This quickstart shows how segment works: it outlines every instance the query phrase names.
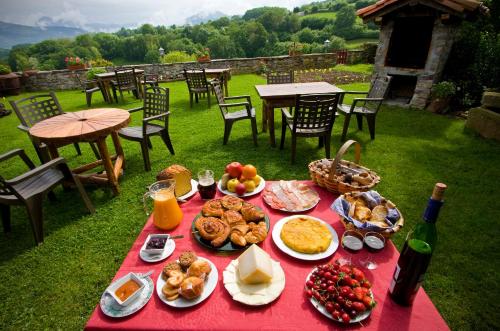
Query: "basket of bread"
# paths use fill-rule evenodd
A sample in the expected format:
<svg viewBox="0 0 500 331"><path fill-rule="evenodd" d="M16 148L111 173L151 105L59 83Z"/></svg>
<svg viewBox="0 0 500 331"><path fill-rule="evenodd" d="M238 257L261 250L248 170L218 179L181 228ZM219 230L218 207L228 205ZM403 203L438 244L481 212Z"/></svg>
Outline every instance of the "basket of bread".
<svg viewBox="0 0 500 331"><path fill-rule="evenodd" d="M388 239L395 233L399 231L404 226L404 219L401 213L391 201L384 198L377 191L369 191L367 192L349 192L338 197L334 202L331 207L340 217L342 222L347 230L356 230L363 233L368 232L378 232Z"/></svg>
<svg viewBox="0 0 500 331"><path fill-rule="evenodd" d="M311 162L308 167L311 178L316 184L334 193L344 193L356 191L366 191L370 190L379 183L380 177L373 171L363 166L359 165L361 147L359 143L353 140L349 140L343 144L338 151L335 159L322 159ZM342 159L348 148L355 143L355 163Z"/></svg>

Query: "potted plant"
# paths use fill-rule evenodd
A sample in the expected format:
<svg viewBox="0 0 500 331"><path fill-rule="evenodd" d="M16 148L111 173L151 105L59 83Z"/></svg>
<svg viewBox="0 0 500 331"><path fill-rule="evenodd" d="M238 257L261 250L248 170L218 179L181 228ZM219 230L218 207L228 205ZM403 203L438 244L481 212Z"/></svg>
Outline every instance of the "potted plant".
<svg viewBox="0 0 500 331"><path fill-rule="evenodd" d="M201 51L199 51L195 54L197 54L197 62L204 63L209 62L211 61L210 56L210 52L209 48L205 48Z"/></svg>
<svg viewBox="0 0 500 331"><path fill-rule="evenodd" d="M19 77L17 74L11 72L10 66L0 64L0 96L9 95L16 95L20 94L21 90L21 85Z"/></svg>
<svg viewBox="0 0 500 331"><path fill-rule="evenodd" d="M84 62L83 59L82 59L78 57L66 57L65 60L67 67L68 70L78 70L85 69L86 67Z"/></svg>
<svg viewBox="0 0 500 331"><path fill-rule="evenodd" d="M437 113L443 113L447 111L449 107L450 102L452 98L456 92L456 87L454 83L449 81L443 81L432 86L431 93L431 103L427 106L427 110Z"/></svg>

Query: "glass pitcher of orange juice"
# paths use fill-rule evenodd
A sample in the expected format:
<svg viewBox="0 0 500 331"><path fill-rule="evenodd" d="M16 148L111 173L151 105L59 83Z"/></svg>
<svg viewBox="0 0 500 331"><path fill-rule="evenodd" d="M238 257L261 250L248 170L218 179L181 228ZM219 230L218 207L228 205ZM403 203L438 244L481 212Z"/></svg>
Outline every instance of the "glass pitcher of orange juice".
<svg viewBox="0 0 500 331"><path fill-rule="evenodd" d="M178 226L182 220L183 214L177 202L174 192L175 184L175 180L162 180L151 185L148 192L144 194L143 201L145 210L147 215L151 214L147 202L150 197L153 201L153 222L156 227L165 230L170 230Z"/></svg>

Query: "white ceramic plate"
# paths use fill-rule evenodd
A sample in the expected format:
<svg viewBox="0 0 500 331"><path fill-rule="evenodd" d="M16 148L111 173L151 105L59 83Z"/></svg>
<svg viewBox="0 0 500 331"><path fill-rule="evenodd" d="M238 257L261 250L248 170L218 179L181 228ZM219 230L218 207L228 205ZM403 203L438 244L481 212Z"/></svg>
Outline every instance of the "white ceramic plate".
<svg viewBox="0 0 500 331"><path fill-rule="evenodd" d="M272 235L273 240L276 245L285 253L295 258L302 260L320 260L328 257L332 255L337 249L339 245L339 239L337 234L335 230L329 224L318 218L306 215L295 215L293 216L285 217L276 223L273 228ZM324 224L328 229L332 235L332 239L329 247L324 252L313 254L308 254L297 252L288 247L282 240L280 236L281 231L283 226L286 222L296 218L309 218L320 222Z"/></svg>
<svg viewBox="0 0 500 331"><path fill-rule="evenodd" d="M132 302L126 306L120 306L106 290L101 297L100 304L101 309L104 314L110 317L115 318L119 318L123 317L128 316L136 312L145 306L150 299L154 290L154 285L152 280L149 276L145 278L141 278L145 286L140 295Z"/></svg>
<svg viewBox="0 0 500 331"><path fill-rule="evenodd" d="M271 203L269 202L267 197L265 193L267 192L264 192L263 195L263 199L270 208L277 210L294 213L300 212L304 212L312 209L318 204L320 200L319 195L315 190L310 187L309 186L309 190L310 190L316 194L317 198L315 203L308 207L301 209L292 210L284 208L277 208L273 207ZM277 182L274 183L270 185L276 185L279 183Z"/></svg>
<svg viewBox="0 0 500 331"><path fill-rule="evenodd" d="M231 192L227 190L222 189L221 184L221 180L218 181L217 187L219 191L226 195L230 195L240 197L246 197L255 195L261 192L265 187L265 181L263 177L261 181L259 184L255 189L253 192L249 192L244 194L245 195L240 196L235 193Z"/></svg>
<svg viewBox="0 0 500 331"><path fill-rule="evenodd" d="M193 300L186 300L180 296L176 300L168 301L162 292L162 289L166 282L166 281L161 278L161 272L159 276L156 285L156 291L159 298L166 304L173 307L182 308L193 306L207 299L214 290L217 284L218 280L218 272L216 266L212 262L207 259L202 257L197 258L206 261L210 264L212 270L205 281L205 284L203 292L201 296Z"/></svg>
<svg viewBox="0 0 500 331"><path fill-rule="evenodd" d="M191 187L192 187L191 191L177 198L179 200L186 200L195 195L198 190L197 187L198 183L196 180L192 179L191 180Z"/></svg>
<svg viewBox="0 0 500 331"><path fill-rule="evenodd" d="M332 320L343 323L342 319L334 319L330 313L326 310L326 307L313 297L312 297L308 299L316 309L322 314ZM354 318L350 320L351 324L360 322L366 319L370 315L373 308L371 309L366 311L360 314ZM315 268L307 275L306 280L307 281L315 270L317 269ZM370 295L373 300L373 294L371 290L370 291Z"/></svg>
<svg viewBox="0 0 500 331"><path fill-rule="evenodd" d="M234 300L252 306L258 306L267 304L277 299L285 288L285 274L279 262L272 260L273 274L273 278L270 283L249 285L242 283L239 279L237 268L238 268L238 260L232 260L223 272L223 280L225 288L230 294Z"/></svg>
<svg viewBox="0 0 500 331"><path fill-rule="evenodd" d="M157 262L161 261L165 259L171 255L175 249L176 245L175 244L175 240L171 239L167 240L165 247L162 253L160 254L149 254L145 252L145 248L147 243L149 239L149 235L145 241L139 253L140 258L144 261L147 262Z"/></svg>

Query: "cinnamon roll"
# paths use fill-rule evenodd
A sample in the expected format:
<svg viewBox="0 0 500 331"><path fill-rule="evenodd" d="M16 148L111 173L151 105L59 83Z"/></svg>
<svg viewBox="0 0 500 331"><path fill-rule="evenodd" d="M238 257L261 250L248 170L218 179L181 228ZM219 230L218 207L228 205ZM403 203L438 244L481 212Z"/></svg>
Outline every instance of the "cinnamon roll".
<svg viewBox="0 0 500 331"><path fill-rule="evenodd" d="M219 199L213 199L208 201L203 205L202 209L202 213L204 216L217 217L222 217L224 210L222 207L221 200Z"/></svg>
<svg viewBox="0 0 500 331"><path fill-rule="evenodd" d="M229 195L227 195L223 197L221 201L222 205L224 208L236 211L238 211L241 209L243 202L243 200L237 197Z"/></svg>
<svg viewBox="0 0 500 331"><path fill-rule="evenodd" d="M202 238L211 242L212 246L217 247L221 246L225 242L229 235L230 231L230 226L225 222L218 218L212 217L199 217L195 222L195 227L199 232L199 233Z"/></svg>

